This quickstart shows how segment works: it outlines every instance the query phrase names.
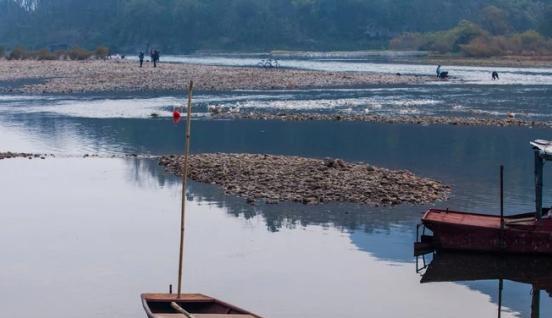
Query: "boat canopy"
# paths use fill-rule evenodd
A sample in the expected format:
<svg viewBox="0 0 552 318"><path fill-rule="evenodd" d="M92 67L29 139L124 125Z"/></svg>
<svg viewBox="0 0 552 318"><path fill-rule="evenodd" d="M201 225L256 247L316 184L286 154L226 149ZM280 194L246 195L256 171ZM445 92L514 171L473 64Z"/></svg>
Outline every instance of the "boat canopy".
<svg viewBox="0 0 552 318"><path fill-rule="evenodd" d="M543 169L545 160L552 161L552 141L542 140L536 140L530 143L533 148L534 152L534 166L535 188L535 195L536 215L538 219L542 218L543 214Z"/></svg>
<svg viewBox="0 0 552 318"><path fill-rule="evenodd" d="M534 150L538 153L540 157L546 160L552 160L552 141L538 139L530 143Z"/></svg>

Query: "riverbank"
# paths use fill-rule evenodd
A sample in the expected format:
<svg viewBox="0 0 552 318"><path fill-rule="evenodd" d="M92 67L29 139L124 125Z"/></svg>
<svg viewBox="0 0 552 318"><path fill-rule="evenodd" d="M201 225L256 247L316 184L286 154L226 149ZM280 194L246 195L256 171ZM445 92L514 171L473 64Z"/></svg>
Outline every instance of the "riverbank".
<svg viewBox="0 0 552 318"><path fill-rule="evenodd" d="M216 119L235 119L258 120L306 121L353 121L373 123L398 124L431 125L475 126L510 127L524 127L547 128L552 128L552 122L541 121L522 119L511 117L500 118L492 117L471 117L449 116L396 115L354 114L343 113L339 114L323 113L306 113L302 112L292 113L287 113L283 112L273 113L256 111L250 112L225 112L215 108L211 110L211 118Z"/></svg>
<svg viewBox="0 0 552 318"><path fill-rule="evenodd" d="M161 63L156 69L146 62L143 68L139 68L137 62L122 60L58 61L36 61L32 60L10 61L0 59L0 92L19 94L58 94L120 92L183 92L189 80L194 80L196 91L226 91L240 89L286 89L360 87L374 85L392 85L419 84L430 80L430 77L399 75L359 72L332 72L285 69L266 69L250 67L232 67L171 63Z"/></svg>
<svg viewBox="0 0 552 318"><path fill-rule="evenodd" d="M235 154L214 153L210 154L198 154L190 156L189 177L193 180L204 183L215 184L223 188L226 193L244 198L249 204L254 204L258 201L268 204L275 204L286 201L307 204L317 204L333 202L357 203L378 206L396 205L405 203L416 204L423 204L446 199L450 191L449 187L437 181L417 176L406 170L391 170L360 163L349 163L339 159L316 159L291 156L284 156L257 154ZM179 175L183 175L183 156L162 156L159 161L159 165L164 166L167 171Z"/></svg>

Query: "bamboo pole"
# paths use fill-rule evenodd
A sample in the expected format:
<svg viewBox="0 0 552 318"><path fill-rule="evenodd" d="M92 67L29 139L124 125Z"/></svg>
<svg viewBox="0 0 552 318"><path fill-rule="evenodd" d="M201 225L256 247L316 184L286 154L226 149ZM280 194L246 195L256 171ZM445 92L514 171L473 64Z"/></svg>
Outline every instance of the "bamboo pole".
<svg viewBox="0 0 552 318"><path fill-rule="evenodd" d="M504 235L505 220L504 217L504 167L502 164L500 167L500 227L500 231L499 248L501 249L505 248Z"/></svg>
<svg viewBox="0 0 552 318"><path fill-rule="evenodd" d="M180 298L182 289L183 260L184 248L185 219L186 195L186 191L188 170L188 166L190 147L191 131L192 101L193 81L190 81L188 89L188 103L187 107L186 130L185 140L184 159L184 164L182 178L182 190L181 213L181 220L179 254L178 282L177 297Z"/></svg>

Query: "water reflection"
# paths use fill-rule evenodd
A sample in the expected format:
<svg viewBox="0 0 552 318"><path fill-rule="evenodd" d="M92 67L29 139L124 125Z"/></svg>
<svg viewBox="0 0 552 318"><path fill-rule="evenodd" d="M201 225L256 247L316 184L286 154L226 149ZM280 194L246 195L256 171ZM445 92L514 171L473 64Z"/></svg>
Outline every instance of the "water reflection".
<svg viewBox="0 0 552 318"><path fill-rule="evenodd" d="M148 163L133 160L59 158L50 160L13 159L0 161L0 186L3 196L0 218L0 249L5 257L0 258L0 293L5 316L19 317L23 307L27 316L56 317L71 304L80 310L79 316L85 318L115 316L129 318L144 315L137 296L144 291L166 291L169 283L175 282L177 260L179 185L160 175L153 176L142 171ZM193 188L190 193L186 247L185 290L203 292L275 318L332 317L443 317L428 305L437 300L440 309L453 312L449 317L481 316L493 310L489 298L477 292L454 284L419 289L413 264L380 259L369 252L372 248L366 244L361 248L351 241L351 232L338 229L330 225L316 225L276 226L277 232L268 230L264 214L235 216L241 203L222 199L212 188ZM378 221L387 226L389 236L393 237L396 229L383 221ZM356 235L370 237L376 232L355 231ZM457 307L458 298L471 305Z"/></svg>
<svg viewBox="0 0 552 318"><path fill-rule="evenodd" d="M457 308L454 316L483 316L497 300L495 283L484 281L419 287L415 274L411 248L420 214L429 206L402 206L390 208L372 208L343 204L308 206L293 204L251 206L211 185L191 183L188 191L194 226L190 230L195 245L190 250L195 259L188 273L192 285L212 294L277 317L292 317L291 313L281 308L299 308L303 318L313 311L314 305L335 303L335 290L347 298L340 303L314 312L331 317L350 311L349 317L378 316L439 316L430 310L437 300L439 309ZM124 308L135 301L130 295L139 294L140 282L125 272L127 266L138 269L133 273L154 290L164 291L172 276L174 249L170 246L176 215L179 180L163 172L154 160L84 159L59 159L36 162L21 160L0 162L4 195L1 227L2 247L13 257L0 260L3 269L10 268L2 278L21 295L26 289L17 285L20 277L31 277L24 282L38 288L59 287L54 283L36 284L41 278L29 274L29 264L36 262L26 234L26 221L37 219L33 226L41 239L41 247L48 248L48 242L56 242L56 251L43 254L53 260L57 257L68 265L81 267L74 276L92 274L84 285L100 290L98 276L88 269L86 251L108 256L100 265L115 272L107 278L119 283L116 293L126 296L116 312L126 312ZM352 161L362 161L390 168L409 169L420 175L439 179L453 186L452 200L436 204L440 207L492 213L498 212L498 164L506 164L506 213L532 209L532 154L528 145L529 140L549 137L550 129L389 125L336 122L309 122L217 121L199 120L194 122L193 152L243 152L285 154L313 157L337 157ZM182 151L183 126L175 126L162 119L120 118L83 118L39 113L9 114L0 114L0 147L4 149L79 154L89 152L103 154L120 153L178 153ZM512 316L530 317L526 310L528 290L521 284L505 282L505 304L512 309ZM80 244L67 245L67 237L78 236L81 229L86 235L86 250L79 250ZM138 241L160 257L154 259L135 246ZM101 241L103 245L97 246L97 228L110 228ZM64 276L55 271L58 265L45 262L52 277ZM20 251L9 244L18 240L27 244ZM115 261L122 252L128 260L123 266ZM542 306L543 313L552 307L544 300ZM120 316L134 316L136 307ZM304 303L295 304L293 299L304 299L311 294ZM115 250L109 237L113 237L119 244ZM139 226L139 230L129 229L127 220L132 220L132 228ZM39 196L40 200L28 200L29 195ZM102 316L95 311L89 317ZM98 308L94 302L87 309ZM285 304L274 309L274 303ZM544 197L552 198L550 190ZM105 305L109 298L98 302ZM69 293L74 290L59 288Z"/></svg>
<svg viewBox="0 0 552 318"><path fill-rule="evenodd" d="M498 308L498 318L502 312L504 285L505 280L531 286L531 299L526 305L527 309L520 310L532 318L541 317L541 291L545 291L548 295L552 296L552 274L550 270L552 266L552 258L543 256L498 255L444 252L438 252L434 254L417 256L417 262L418 266L417 271L422 274L421 283L460 282L495 281ZM426 266L427 257L432 258L431 262ZM520 306L521 302L515 305Z"/></svg>

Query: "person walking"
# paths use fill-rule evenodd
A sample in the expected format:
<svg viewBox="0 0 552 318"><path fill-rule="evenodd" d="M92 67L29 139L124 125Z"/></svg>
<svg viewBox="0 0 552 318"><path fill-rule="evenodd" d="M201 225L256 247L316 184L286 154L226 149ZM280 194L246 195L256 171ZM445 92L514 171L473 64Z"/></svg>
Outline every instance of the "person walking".
<svg viewBox="0 0 552 318"><path fill-rule="evenodd" d="M440 78L441 69L441 65L438 65L437 69L436 70L437 77Z"/></svg>
<svg viewBox="0 0 552 318"><path fill-rule="evenodd" d="M144 57L144 53L145 52L141 51L139 53L139 62L141 68L143 65Z"/></svg>
<svg viewBox="0 0 552 318"><path fill-rule="evenodd" d="M153 57L154 67L156 67L158 62L159 62L160 56L160 54L158 50L154 50L153 53Z"/></svg>
<svg viewBox="0 0 552 318"><path fill-rule="evenodd" d="M493 71L492 74L492 80L499 80L499 76L497 71Z"/></svg>

